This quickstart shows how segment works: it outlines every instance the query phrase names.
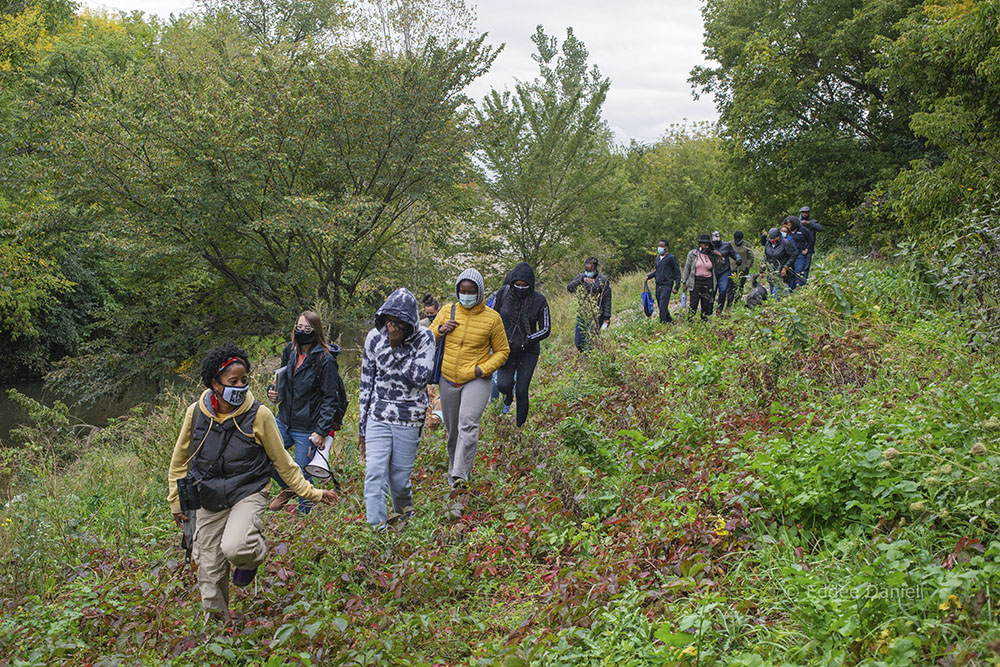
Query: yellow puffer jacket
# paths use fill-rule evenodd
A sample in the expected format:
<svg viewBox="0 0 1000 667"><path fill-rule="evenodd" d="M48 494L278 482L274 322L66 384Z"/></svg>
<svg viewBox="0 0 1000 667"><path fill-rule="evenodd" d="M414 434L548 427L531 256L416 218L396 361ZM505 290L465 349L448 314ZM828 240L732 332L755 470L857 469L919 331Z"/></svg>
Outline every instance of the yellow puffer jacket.
<svg viewBox="0 0 1000 667"><path fill-rule="evenodd" d="M460 325L446 336L442 366L442 378L457 384L463 384L475 379L475 366L480 366L483 376L487 378L504 364L510 351L505 330L500 315L482 302L470 309L455 304L455 319ZM430 327L436 338L440 339L439 326L451 320L451 305L447 304L440 309Z"/></svg>

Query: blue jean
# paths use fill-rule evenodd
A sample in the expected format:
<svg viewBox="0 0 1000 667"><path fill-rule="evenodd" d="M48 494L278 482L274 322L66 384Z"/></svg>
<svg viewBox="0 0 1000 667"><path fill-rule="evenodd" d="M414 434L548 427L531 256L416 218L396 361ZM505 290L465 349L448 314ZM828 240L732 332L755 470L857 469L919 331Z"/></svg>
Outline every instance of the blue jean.
<svg viewBox="0 0 1000 667"><path fill-rule="evenodd" d="M410 478L415 463L422 427L388 424L370 419L366 426L365 440L366 456L366 469L364 485L364 494L368 523L374 527L383 524L387 519L386 493L388 488L395 512L401 513L412 504L412 490Z"/></svg>
<svg viewBox="0 0 1000 667"><path fill-rule="evenodd" d="M808 273L810 261L810 256L801 254L801 252L795 256L793 267L794 273L789 288L790 290L794 290L798 287L804 285L806 281Z"/></svg>
<svg viewBox="0 0 1000 667"><path fill-rule="evenodd" d="M286 450L294 447L293 458L295 462L302 470L306 480L311 482L311 476L304 471L309 462L309 455L312 444L310 440L311 432L295 431L290 431L282 424L281 420L276 418L276 423L280 434L283 440ZM312 502L299 497L299 514L307 514L311 511ZM274 478L282 489L287 488L287 485L276 472Z"/></svg>
<svg viewBox="0 0 1000 667"><path fill-rule="evenodd" d="M803 279L802 278L803 285L808 279L811 266L811 261L813 254L811 250L807 255L804 256L805 260L804 267L803 271L801 272Z"/></svg>
<svg viewBox="0 0 1000 667"><path fill-rule="evenodd" d="M769 282L771 296L776 300L780 299L786 289L786 285L779 276Z"/></svg>
<svg viewBox="0 0 1000 667"><path fill-rule="evenodd" d="M717 311L721 313L727 304L728 293L731 286L731 282L732 271L726 271L719 275L717 282Z"/></svg>

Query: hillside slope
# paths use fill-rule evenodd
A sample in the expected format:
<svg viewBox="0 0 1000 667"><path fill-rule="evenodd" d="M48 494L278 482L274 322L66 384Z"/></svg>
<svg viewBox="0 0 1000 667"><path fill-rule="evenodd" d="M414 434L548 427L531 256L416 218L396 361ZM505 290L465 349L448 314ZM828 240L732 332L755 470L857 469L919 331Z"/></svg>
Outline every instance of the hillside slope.
<svg viewBox="0 0 1000 667"><path fill-rule="evenodd" d="M360 465L346 465L341 503L303 518L271 512L266 518L271 552L256 589L235 593L233 628L203 627L193 573L184 563L164 500L166 463L183 407L195 391L117 421L83 445L53 410L38 410L39 426L28 433L37 449L74 464L32 471L37 479L0 513L1 665L68 664L304 664L925 665L1000 664L1000 579L997 498L1000 440L1000 382L994 358L966 349L961 320L932 302L919 281L897 267L847 256L826 259L807 288L782 302L723 318L662 327L638 314L640 277L627 277L616 285L616 324L586 358L572 349L570 298L550 288L556 334L542 354L527 428L516 434L510 418L488 410L474 482L468 492L448 495L442 432L424 436L413 483L419 514L402 533L375 538L364 522Z"/></svg>

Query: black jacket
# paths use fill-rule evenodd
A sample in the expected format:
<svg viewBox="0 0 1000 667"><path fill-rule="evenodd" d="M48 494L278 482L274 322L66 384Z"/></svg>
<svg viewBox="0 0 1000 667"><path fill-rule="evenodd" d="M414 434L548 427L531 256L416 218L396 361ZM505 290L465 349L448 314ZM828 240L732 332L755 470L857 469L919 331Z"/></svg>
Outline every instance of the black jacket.
<svg viewBox="0 0 1000 667"><path fill-rule="evenodd" d="M551 318L546 298L535 290L535 277L533 269L529 264L522 262L509 273L504 286L497 292L493 307L500 315L504 325L511 351L526 350L537 350L541 341L548 337L551 331ZM522 280L528 283L527 294L519 298L517 291L512 285L515 280Z"/></svg>
<svg viewBox="0 0 1000 667"><path fill-rule="evenodd" d="M716 265L717 271L717 277L730 270L731 265L730 260L736 264L736 266L740 266L742 262L742 258L729 242L722 241L717 248L713 242L710 249L717 250L725 261Z"/></svg>
<svg viewBox="0 0 1000 667"><path fill-rule="evenodd" d="M773 245L769 242L765 244L764 251L765 261L775 270L779 270L785 266L791 267L797 253L795 246L792 242L786 239L780 239L778 243Z"/></svg>
<svg viewBox="0 0 1000 667"><path fill-rule="evenodd" d="M815 244L815 234L807 227L800 224L798 228L794 231L790 232L788 237L796 247L799 254L804 250L811 251Z"/></svg>
<svg viewBox="0 0 1000 667"><path fill-rule="evenodd" d="M293 343L288 343L282 354L281 365L285 368L284 375L279 382L279 403L278 417L286 429L319 434L325 436L333 429L338 428L337 415L343 412L339 396L339 371L336 356L339 352L339 346L330 345L330 354L319 345L315 346L296 369L297 353Z"/></svg>
<svg viewBox="0 0 1000 667"><path fill-rule="evenodd" d="M811 232L811 238L808 247L808 254L813 254L816 240L816 232L824 231L824 227L819 223L812 219L806 220L802 220L800 216L800 225L804 227Z"/></svg>
<svg viewBox="0 0 1000 667"><path fill-rule="evenodd" d="M604 274L598 274L592 283L584 282L585 276L582 272L567 285L567 290L571 293L575 293L578 288L582 286L587 294L594 298L598 306L596 319L599 324L611 321L611 289L609 280Z"/></svg>
<svg viewBox="0 0 1000 667"><path fill-rule="evenodd" d="M673 284L673 289L678 290L680 287L681 277L681 273L675 256L668 252L661 257L657 258L655 269L647 275L647 279L655 278L656 285L666 285Z"/></svg>

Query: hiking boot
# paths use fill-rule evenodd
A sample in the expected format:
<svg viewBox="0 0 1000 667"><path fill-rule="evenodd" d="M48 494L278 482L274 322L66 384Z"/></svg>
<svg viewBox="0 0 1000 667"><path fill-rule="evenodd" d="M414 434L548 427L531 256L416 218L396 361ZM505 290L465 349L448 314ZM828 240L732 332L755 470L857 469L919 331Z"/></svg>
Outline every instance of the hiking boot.
<svg viewBox="0 0 1000 667"><path fill-rule="evenodd" d="M415 510L413 506L408 506L403 509L401 517L401 521L407 521L415 516Z"/></svg>
<svg viewBox="0 0 1000 667"><path fill-rule="evenodd" d="M252 583L255 578L257 572L257 568L247 569L239 568L235 568L233 574L233 585L239 587L245 587L251 583Z"/></svg>
<svg viewBox="0 0 1000 667"><path fill-rule="evenodd" d="M285 488L270 502L269 508L275 512L283 508L292 498L296 497L296 493L290 489Z"/></svg>

